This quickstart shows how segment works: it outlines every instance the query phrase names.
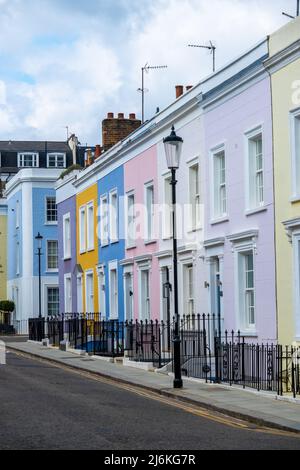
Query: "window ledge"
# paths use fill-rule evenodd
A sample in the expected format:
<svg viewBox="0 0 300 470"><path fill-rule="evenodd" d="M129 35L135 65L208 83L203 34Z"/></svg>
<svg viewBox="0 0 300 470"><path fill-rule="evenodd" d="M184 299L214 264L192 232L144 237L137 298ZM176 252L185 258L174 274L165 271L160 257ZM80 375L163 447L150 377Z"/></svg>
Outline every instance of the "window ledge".
<svg viewBox="0 0 300 470"><path fill-rule="evenodd" d="M102 242L104 243L100 243L100 248L108 247L109 245L109 243L107 242Z"/></svg>
<svg viewBox="0 0 300 470"><path fill-rule="evenodd" d="M196 228L190 229L186 232L190 234L202 231L203 229L203 227L200 227Z"/></svg>
<svg viewBox="0 0 300 470"><path fill-rule="evenodd" d="M294 203L300 202L300 195L295 195L297 196L293 196L290 198L290 202L293 204Z"/></svg>
<svg viewBox="0 0 300 470"><path fill-rule="evenodd" d="M51 226L57 226L58 224L58 222L48 222L46 221L44 225Z"/></svg>
<svg viewBox="0 0 300 470"><path fill-rule="evenodd" d="M143 243L146 245L150 245L158 242L155 240L148 240Z"/></svg>
<svg viewBox="0 0 300 470"><path fill-rule="evenodd" d="M240 336L249 337L258 337L258 333L256 331L252 331L247 330L243 331L240 331Z"/></svg>
<svg viewBox="0 0 300 470"><path fill-rule="evenodd" d="M113 239L115 240L111 240L110 243L111 245L116 244L119 242L119 239Z"/></svg>
<svg viewBox="0 0 300 470"><path fill-rule="evenodd" d="M47 268L46 273L55 274L56 274L60 271L57 269L48 269Z"/></svg>
<svg viewBox="0 0 300 470"><path fill-rule="evenodd" d="M71 260L71 255L63 257L63 261L67 261Z"/></svg>
<svg viewBox="0 0 300 470"><path fill-rule="evenodd" d="M128 245L127 247L126 245L126 250L131 250L136 248L136 245Z"/></svg>
<svg viewBox="0 0 300 470"><path fill-rule="evenodd" d="M88 248L87 251L87 252L91 252L95 250L95 247L90 247L92 248Z"/></svg>
<svg viewBox="0 0 300 470"><path fill-rule="evenodd" d="M229 216L224 216L224 217L216 219L211 220L210 223L212 225L221 224L219 223L228 222L229 220Z"/></svg>
<svg viewBox="0 0 300 470"><path fill-rule="evenodd" d="M245 215L248 216L254 215L254 214L267 211L268 210L267 206L263 205L265 206L258 207L254 209L252 209L246 210Z"/></svg>
<svg viewBox="0 0 300 470"><path fill-rule="evenodd" d="M80 250L79 254L82 255L86 254L87 250Z"/></svg>

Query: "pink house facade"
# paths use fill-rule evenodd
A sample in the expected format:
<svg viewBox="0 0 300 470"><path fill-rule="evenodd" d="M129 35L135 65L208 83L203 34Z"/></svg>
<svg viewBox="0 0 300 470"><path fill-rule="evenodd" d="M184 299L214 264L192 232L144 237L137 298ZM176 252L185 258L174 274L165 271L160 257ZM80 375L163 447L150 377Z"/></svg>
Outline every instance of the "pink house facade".
<svg viewBox="0 0 300 470"><path fill-rule="evenodd" d="M142 320L159 319L159 286L158 261L154 254L157 250L157 225L156 208L158 199L157 168L157 146L154 145L124 164L125 222L125 242L126 258L123 263L125 299L125 308L127 319Z"/></svg>

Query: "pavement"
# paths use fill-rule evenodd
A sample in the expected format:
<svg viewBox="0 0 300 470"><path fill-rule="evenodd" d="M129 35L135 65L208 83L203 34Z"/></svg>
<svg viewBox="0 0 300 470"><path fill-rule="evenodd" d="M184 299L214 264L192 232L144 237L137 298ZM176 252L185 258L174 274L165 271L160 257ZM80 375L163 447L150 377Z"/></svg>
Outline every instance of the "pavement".
<svg viewBox="0 0 300 470"><path fill-rule="evenodd" d="M171 375L147 371L138 368L125 366L121 363L117 362L112 363L100 358L92 356L81 356L76 353L68 351L61 351L55 348L49 348L37 343L13 341L9 338L3 338L9 350L39 358L64 367L111 379L120 383L127 384L152 392L158 395L174 399L178 401L195 405L236 418L245 420L254 424L267 427L300 433L300 401L287 401L279 399L275 394L263 392L256 392L248 389L244 390L240 388L214 384L207 384L202 381L193 379L183 379L184 385L183 389L177 390L173 389L172 384L173 379Z"/></svg>

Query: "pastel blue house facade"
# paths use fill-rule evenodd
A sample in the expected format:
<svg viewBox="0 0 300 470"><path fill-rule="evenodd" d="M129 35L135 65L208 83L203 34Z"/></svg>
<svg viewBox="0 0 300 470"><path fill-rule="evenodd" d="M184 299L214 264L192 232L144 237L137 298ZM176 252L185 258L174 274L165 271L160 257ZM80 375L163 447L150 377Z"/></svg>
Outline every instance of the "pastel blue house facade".
<svg viewBox="0 0 300 470"><path fill-rule="evenodd" d="M55 183L61 172L57 169L28 168L22 170L7 184L6 191L8 210L8 247L7 251L8 277L7 289L9 298L15 302L15 310L12 321L18 333L27 333L28 318L38 316L39 299L38 294L38 276L39 276L36 235L40 233L43 237L41 254L41 294L42 316L54 315L59 312L58 265L58 242L56 196L54 188Z"/></svg>
<svg viewBox="0 0 300 470"><path fill-rule="evenodd" d="M99 291L99 301L100 311L103 317L110 319L115 319L124 320L124 290L123 267L121 262L125 257L124 222L124 173L123 166L119 166L98 180L98 219L100 225L100 219L103 209L103 204L107 202L109 208L107 217L108 227L107 231L108 235L107 240L102 240L98 235L99 255L99 263L97 267ZM102 231L98 229L98 234Z"/></svg>

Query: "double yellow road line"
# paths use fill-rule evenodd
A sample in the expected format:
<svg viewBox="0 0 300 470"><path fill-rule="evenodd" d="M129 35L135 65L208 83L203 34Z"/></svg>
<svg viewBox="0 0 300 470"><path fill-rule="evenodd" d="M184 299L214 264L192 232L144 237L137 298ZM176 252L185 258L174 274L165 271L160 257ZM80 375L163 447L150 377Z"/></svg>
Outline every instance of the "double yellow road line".
<svg viewBox="0 0 300 470"><path fill-rule="evenodd" d="M11 349L10 351L15 355L47 364L60 369L77 375L95 381L119 388L135 394L147 399L153 400L161 403L181 410L194 415L217 423L222 425L229 426L233 428L237 428L242 430L269 434L278 436L287 437L300 438L300 434L261 426L244 421L240 419L228 416L219 412L205 409L200 406L186 404L174 398L162 396L160 393L144 389L137 385L121 382L116 379L110 378L94 373L77 369L73 367L44 358L38 357L26 352L22 352Z"/></svg>

